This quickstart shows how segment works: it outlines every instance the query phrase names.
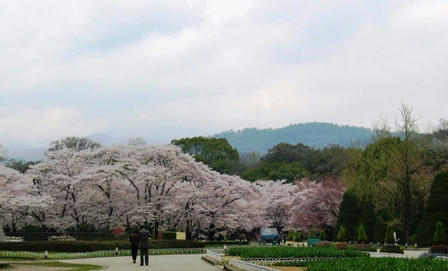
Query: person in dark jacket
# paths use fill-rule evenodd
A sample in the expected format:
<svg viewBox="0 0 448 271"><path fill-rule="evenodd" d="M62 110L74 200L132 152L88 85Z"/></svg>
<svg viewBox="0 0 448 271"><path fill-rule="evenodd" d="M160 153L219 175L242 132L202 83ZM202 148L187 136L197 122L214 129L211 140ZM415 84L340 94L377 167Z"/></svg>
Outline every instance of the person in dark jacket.
<svg viewBox="0 0 448 271"><path fill-rule="evenodd" d="M149 263L148 249L149 247L148 240L150 239L149 236L149 232L144 226L138 233L138 239L140 251L140 265L143 266L143 260L145 257L145 263L148 267Z"/></svg>
<svg viewBox="0 0 448 271"><path fill-rule="evenodd" d="M130 246L132 257L133 262L135 265L137 256L139 245L138 232L136 229L131 235L129 239L131 246Z"/></svg>

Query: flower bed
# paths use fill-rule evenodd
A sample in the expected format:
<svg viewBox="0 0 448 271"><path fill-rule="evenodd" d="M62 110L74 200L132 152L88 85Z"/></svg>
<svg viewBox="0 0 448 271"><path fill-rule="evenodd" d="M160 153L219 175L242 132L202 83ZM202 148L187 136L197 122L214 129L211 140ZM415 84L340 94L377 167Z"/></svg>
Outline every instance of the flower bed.
<svg viewBox="0 0 448 271"><path fill-rule="evenodd" d="M427 259L409 259L387 258L357 258L353 259L339 259L330 261L316 262L308 263L306 271L362 271L366 270L373 271L419 271L423 270L428 271L443 271L448 270L448 261L443 261Z"/></svg>

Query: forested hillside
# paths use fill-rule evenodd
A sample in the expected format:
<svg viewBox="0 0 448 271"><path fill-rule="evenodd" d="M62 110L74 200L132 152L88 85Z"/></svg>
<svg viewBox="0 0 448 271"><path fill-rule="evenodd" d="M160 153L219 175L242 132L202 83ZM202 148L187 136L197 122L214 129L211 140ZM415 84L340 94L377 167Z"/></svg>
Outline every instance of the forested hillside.
<svg viewBox="0 0 448 271"><path fill-rule="evenodd" d="M374 132L370 129L352 126L341 126L336 124L316 122L311 123L295 124L277 129L264 129L248 128L237 131L228 131L213 135L216 138L223 138L227 139L229 143L241 153L257 152L264 155L271 148L279 143L285 143L296 144L300 143L315 148L322 148L331 145L339 145L344 147L355 146L365 147L371 139Z"/></svg>

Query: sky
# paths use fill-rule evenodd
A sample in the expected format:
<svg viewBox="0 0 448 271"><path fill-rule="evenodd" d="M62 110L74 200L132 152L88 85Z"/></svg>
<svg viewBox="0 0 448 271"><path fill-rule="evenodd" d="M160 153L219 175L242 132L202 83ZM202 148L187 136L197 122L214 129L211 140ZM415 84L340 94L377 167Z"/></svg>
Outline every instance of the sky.
<svg viewBox="0 0 448 271"><path fill-rule="evenodd" d="M167 143L174 138L212 134L231 129L236 130L248 127L276 128L295 123L318 121L369 127L382 116L393 122L402 101L413 108L422 130L437 124L440 118L448 118L448 1L328 0L256 0L149 1L145 0L122 1L98 0L16 0L2 1L0 11L0 143L10 150L46 146L48 142L66 136L104 134L117 138L142 137L151 143Z"/></svg>

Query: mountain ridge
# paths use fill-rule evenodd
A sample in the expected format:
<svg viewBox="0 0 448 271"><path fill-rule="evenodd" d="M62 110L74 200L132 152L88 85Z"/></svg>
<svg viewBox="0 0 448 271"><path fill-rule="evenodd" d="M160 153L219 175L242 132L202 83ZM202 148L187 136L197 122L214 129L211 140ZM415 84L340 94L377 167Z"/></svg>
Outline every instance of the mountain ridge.
<svg viewBox="0 0 448 271"><path fill-rule="evenodd" d="M296 144L300 143L315 148L323 148L329 145L335 144L345 147L357 147L364 148L370 141L374 133L372 129L362 127L347 125L340 125L332 123L322 122L309 122L305 123L298 123L275 129L273 128L260 129L256 128L247 128L235 131L231 130L212 135L212 137L219 138L224 138L228 140L231 145L241 153L256 152L264 155L272 147L279 143L283 143Z"/></svg>

